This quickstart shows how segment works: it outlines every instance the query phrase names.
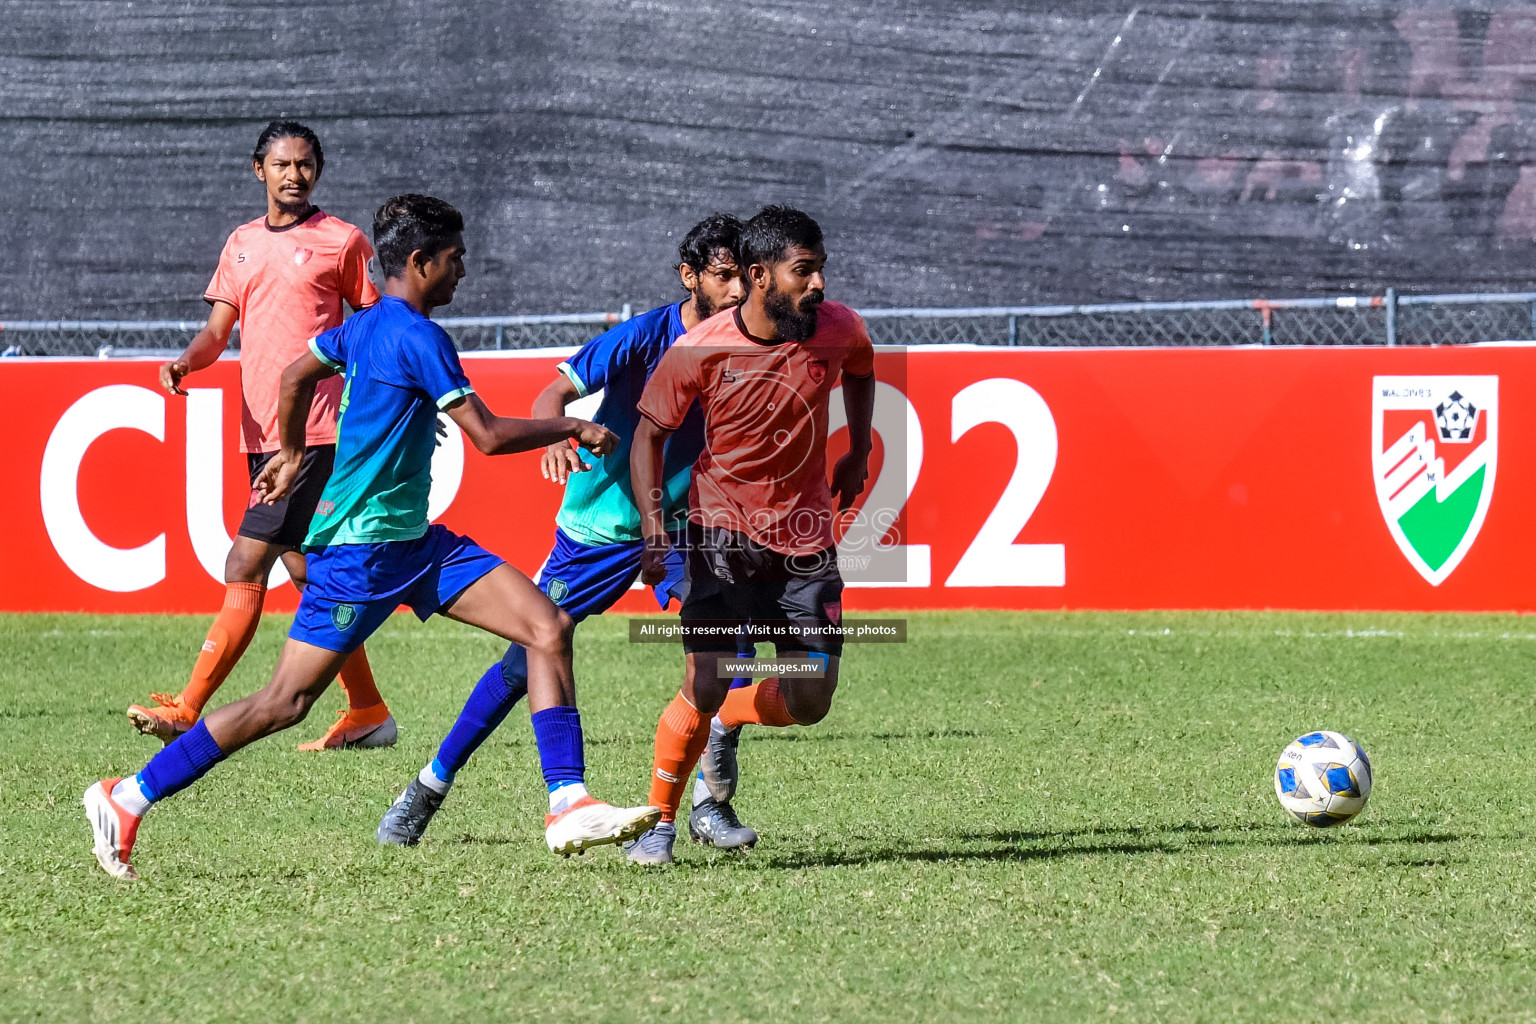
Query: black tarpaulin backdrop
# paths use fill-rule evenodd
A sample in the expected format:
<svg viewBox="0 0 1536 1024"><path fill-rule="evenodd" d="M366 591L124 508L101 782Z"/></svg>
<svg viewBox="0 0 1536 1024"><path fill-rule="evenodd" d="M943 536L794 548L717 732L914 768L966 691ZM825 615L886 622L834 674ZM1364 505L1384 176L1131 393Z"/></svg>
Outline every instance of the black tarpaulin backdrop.
<svg viewBox="0 0 1536 1024"><path fill-rule="evenodd" d="M858 304L939 306L1360 292L1507 289L1536 285L1536 157L1529 127L1536 91L1536 6L1502 3L1436 9L1350 3L998 4L872 0L487 2L169 3L14 1L0 4L0 240L7 255L0 317L200 317L201 293L227 231L263 209L246 161L259 126L274 115L305 119L321 133L329 162L316 200L331 212L365 225L377 202L396 191L431 191L467 213L471 271L452 313L573 311L649 304L674 295L673 246L692 221L717 207L744 214L771 200L804 206L828 229L832 295Z"/></svg>

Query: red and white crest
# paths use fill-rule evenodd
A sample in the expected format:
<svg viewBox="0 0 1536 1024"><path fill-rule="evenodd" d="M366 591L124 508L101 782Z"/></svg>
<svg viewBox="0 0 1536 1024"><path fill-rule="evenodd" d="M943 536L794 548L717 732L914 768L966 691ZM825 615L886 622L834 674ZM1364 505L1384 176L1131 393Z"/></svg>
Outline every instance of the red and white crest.
<svg viewBox="0 0 1536 1024"><path fill-rule="evenodd" d="M293 258L295 264L301 266L306 263L314 255L311 249L300 247L295 250Z"/></svg>
<svg viewBox="0 0 1536 1024"><path fill-rule="evenodd" d="M808 363L807 372L809 377L813 384L819 385L825 380L828 369L828 362L821 360L813 360Z"/></svg>

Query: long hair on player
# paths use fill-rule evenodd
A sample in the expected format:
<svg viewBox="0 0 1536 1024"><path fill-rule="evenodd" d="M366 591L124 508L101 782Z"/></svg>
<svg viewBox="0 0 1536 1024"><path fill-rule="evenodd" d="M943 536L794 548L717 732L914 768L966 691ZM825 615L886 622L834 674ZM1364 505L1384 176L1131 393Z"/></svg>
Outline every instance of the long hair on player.
<svg viewBox="0 0 1536 1024"><path fill-rule="evenodd" d="M716 211L698 223L688 232L679 245L678 252L680 262L690 267L697 274L702 274L722 251L728 254L735 262L738 244L743 228L742 222L734 215Z"/></svg>

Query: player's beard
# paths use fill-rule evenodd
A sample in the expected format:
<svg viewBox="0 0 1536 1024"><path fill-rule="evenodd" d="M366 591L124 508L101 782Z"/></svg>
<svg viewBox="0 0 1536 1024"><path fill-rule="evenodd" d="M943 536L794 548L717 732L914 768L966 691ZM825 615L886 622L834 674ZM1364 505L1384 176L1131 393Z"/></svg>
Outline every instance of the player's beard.
<svg viewBox="0 0 1536 1024"><path fill-rule="evenodd" d="M694 299L695 311L700 322L704 321L729 306L713 304L702 288L691 293Z"/></svg>
<svg viewBox="0 0 1536 1024"><path fill-rule="evenodd" d="M784 341L801 342L809 340L816 331L819 306L825 295L819 290L808 291L797 307L789 295L771 282L764 296L764 311L773 322L779 338Z"/></svg>

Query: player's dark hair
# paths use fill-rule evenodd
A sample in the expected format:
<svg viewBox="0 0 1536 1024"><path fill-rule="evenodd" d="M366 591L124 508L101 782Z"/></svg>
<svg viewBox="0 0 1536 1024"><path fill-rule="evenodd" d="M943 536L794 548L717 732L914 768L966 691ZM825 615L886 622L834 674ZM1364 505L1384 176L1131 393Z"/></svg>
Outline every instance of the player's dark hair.
<svg viewBox="0 0 1536 1024"><path fill-rule="evenodd" d="M749 220L743 228L737 250L737 263L744 271L753 264L772 265L782 261L789 247L814 248L822 244L823 234L817 222L807 214L791 207L774 205L764 208Z"/></svg>
<svg viewBox="0 0 1536 1024"><path fill-rule="evenodd" d="M734 260L743 225L739 219L729 214L715 212L691 228L678 247L679 260L698 273L702 273L722 250Z"/></svg>
<svg viewBox="0 0 1536 1024"><path fill-rule="evenodd" d="M462 232L464 224L462 214L445 201L421 194L405 194L389 198L376 212L373 222L374 247L385 278L397 277L403 273L412 252L420 250L430 259L449 246L453 235Z"/></svg>
<svg viewBox="0 0 1536 1024"><path fill-rule="evenodd" d="M323 170L324 156L320 141L315 132L307 126L296 121L282 120L273 120L267 124L258 137L252 157L253 163L261 165L267 155L274 140L282 138L297 138L306 141L310 146L315 157L317 174Z"/></svg>

